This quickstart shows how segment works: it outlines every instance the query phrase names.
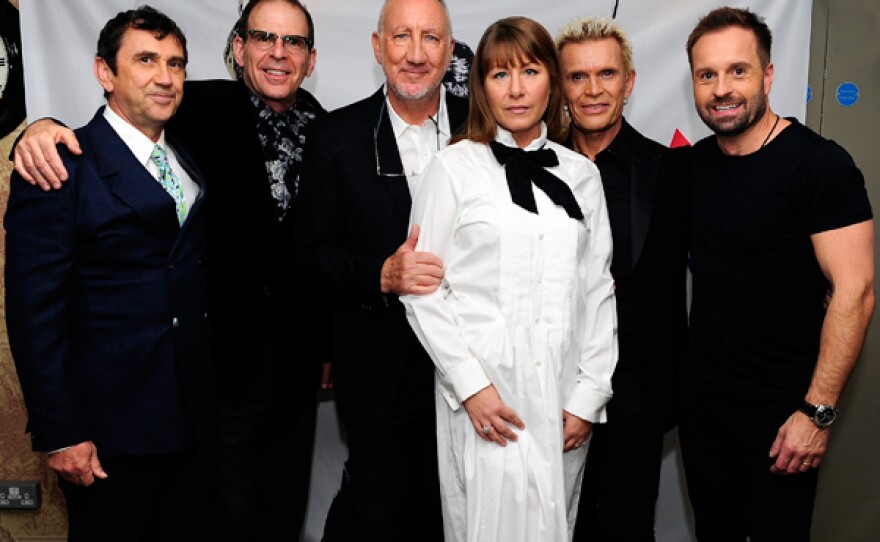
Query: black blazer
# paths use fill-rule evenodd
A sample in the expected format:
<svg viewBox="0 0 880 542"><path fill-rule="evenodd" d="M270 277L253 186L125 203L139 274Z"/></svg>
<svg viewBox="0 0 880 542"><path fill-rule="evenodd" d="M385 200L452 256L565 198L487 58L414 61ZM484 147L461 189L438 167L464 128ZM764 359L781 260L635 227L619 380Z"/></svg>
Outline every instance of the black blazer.
<svg viewBox="0 0 880 542"><path fill-rule="evenodd" d="M303 298L307 293L293 271L293 242L286 227L275 219L275 200L271 197L264 157L256 129L256 114L247 88L242 82L225 80L186 82L183 103L169 125L187 145L212 185L211 203L208 213L209 310L213 352L222 390L227 397L234 398L245 393L262 363L272 363L280 381L287 387L317 390L320 357L304 352L307 342L295 335L297 319L309 318L311 302ZM313 96L300 88L296 100L310 100L320 113L324 112ZM293 221L293 207L283 221Z"/></svg>
<svg viewBox="0 0 880 542"><path fill-rule="evenodd" d="M384 93L381 89L368 98L337 110L314 122L304 163L296 213L297 248L301 261L325 299L321 321L330 323L321 340L330 348L338 410L343 418L364 424L381 423L394 396L403 364L424 364L429 374L433 374L433 365L405 318L403 306L395 295L382 295L380 288L380 274L383 263L406 240L411 203L406 177L377 175L377 154L384 172L403 172L400 157L384 102ZM446 104L452 130L463 124L467 114L467 101L446 93Z"/></svg>
<svg viewBox="0 0 880 542"><path fill-rule="evenodd" d="M29 415L28 427L35 450L49 451L88 440L94 441L100 453L114 455L155 454L183 450L198 442L198 431L208 429L213 401L213 381L206 355L207 332L204 265L206 184L182 145L167 131L165 137L202 191L182 227L178 223L173 200L135 157L103 117L103 107L89 124L75 132L84 154L73 157L62 145L58 148L70 179L58 190L44 192L13 174L6 218L6 295L9 338Z"/></svg>
<svg viewBox="0 0 880 542"><path fill-rule="evenodd" d="M626 284L618 283L617 300L619 313L625 311L632 319L618 321L621 331L628 325L627 339L621 339L619 347L621 359L625 357L636 366L639 378L638 413L656 422L657 428L665 432L675 424L678 368L686 349L687 316L686 291L687 239L687 208L686 174L690 149L669 149L645 137L629 125L624 118L622 127L611 147L630 153L623 158L630 166L630 236L632 272ZM613 421L615 410L624 411L624 405L609 403L609 419ZM619 383L613 379L612 384L616 391ZM622 145L614 145L621 139L625 140ZM622 302L632 306L621 307Z"/></svg>

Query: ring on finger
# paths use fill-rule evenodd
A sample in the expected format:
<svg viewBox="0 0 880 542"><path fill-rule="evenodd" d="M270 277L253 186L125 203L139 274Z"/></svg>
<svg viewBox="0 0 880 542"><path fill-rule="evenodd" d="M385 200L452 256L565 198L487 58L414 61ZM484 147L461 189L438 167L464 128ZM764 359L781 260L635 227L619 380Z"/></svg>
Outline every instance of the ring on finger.
<svg viewBox="0 0 880 542"><path fill-rule="evenodd" d="M484 425L481 430L484 435L488 435L492 428L492 426L490 425Z"/></svg>

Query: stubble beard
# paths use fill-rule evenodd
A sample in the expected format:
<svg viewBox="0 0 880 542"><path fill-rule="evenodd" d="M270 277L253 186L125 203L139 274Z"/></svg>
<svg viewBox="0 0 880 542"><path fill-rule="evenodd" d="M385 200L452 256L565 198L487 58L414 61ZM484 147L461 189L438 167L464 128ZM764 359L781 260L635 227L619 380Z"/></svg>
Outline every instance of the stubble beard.
<svg viewBox="0 0 880 542"><path fill-rule="evenodd" d="M404 101L411 102L416 102L421 101L431 96L439 89L440 81L435 84L427 85L421 88L411 91L409 91L394 83L389 81L388 85L391 91L399 98Z"/></svg>
<svg viewBox="0 0 880 542"><path fill-rule="evenodd" d="M714 100L705 108L699 110L700 116L704 123L717 135L725 137L736 136L741 135L763 118L767 107L767 98L762 89L752 102L746 101L741 115L731 119L715 119L711 114L710 109L714 106L724 103L718 100Z"/></svg>

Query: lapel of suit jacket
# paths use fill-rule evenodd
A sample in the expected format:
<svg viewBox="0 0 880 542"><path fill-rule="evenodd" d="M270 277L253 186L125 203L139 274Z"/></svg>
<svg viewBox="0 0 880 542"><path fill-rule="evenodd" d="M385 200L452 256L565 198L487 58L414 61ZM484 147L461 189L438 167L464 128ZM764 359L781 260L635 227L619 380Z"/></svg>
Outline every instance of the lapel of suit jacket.
<svg viewBox="0 0 880 542"><path fill-rule="evenodd" d="M371 132L371 145L375 151L375 155L378 162L375 166L376 176L389 192L396 205L402 214L408 218L411 207L411 196L406 175L396 175L392 176L387 174L403 174L404 172L399 150L389 116L383 86L370 98L371 114L370 120Z"/></svg>
<svg viewBox="0 0 880 542"><path fill-rule="evenodd" d="M138 162L127 146L104 118L102 106L86 127L86 132L92 141L99 175L118 198L135 211L160 238L173 243L180 229L173 200L155 178L152 177L144 165Z"/></svg>
<svg viewBox="0 0 880 542"><path fill-rule="evenodd" d="M379 161L376 165L376 174L390 192L393 199L404 216L408 219L411 208L411 196L406 176L380 176L379 164L381 164L381 173L404 173L399 150L391 123L385 97L384 86L370 97L369 102L371 114L370 121L372 139L370 143L374 145L375 153ZM463 126L468 112L468 100L457 97L448 92L445 95L450 129L453 135Z"/></svg>
<svg viewBox="0 0 880 542"><path fill-rule="evenodd" d="M644 246L650 224L657 178L658 157L653 153L649 154L645 151L647 147L643 145L639 134L623 119L623 126L620 134L628 138L628 144L630 155L630 171L631 203L630 207L631 249L632 270L635 270Z"/></svg>

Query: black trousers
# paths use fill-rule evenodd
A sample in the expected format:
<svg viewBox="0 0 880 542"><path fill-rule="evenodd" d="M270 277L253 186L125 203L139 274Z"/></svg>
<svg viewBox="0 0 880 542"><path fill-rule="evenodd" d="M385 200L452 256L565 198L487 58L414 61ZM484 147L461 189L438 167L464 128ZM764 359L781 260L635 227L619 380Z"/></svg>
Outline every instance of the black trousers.
<svg viewBox="0 0 880 542"><path fill-rule="evenodd" d="M654 542L655 503L657 499L663 448L663 435L648 418L637 413L611 420L607 424L594 424L585 470L577 519L573 538L574 542Z"/></svg>
<svg viewBox="0 0 880 542"><path fill-rule="evenodd" d="M317 389L321 367L308 368L296 377L282 376L276 365L264 362L248 391L234 401L223 401L217 432L211 447L215 467L211 511L211 542L262 542L266 541L293 542L300 540L308 502L317 408Z"/></svg>
<svg viewBox="0 0 880 542"><path fill-rule="evenodd" d="M690 395L683 398L679 435L689 496L694 512L697 539L701 542L745 542L747 538L752 542L809 542L813 506L818 478L818 470L782 476L769 472L773 461L768 454L778 429L796 408L789 404L766 404L732 403Z"/></svg>
<svg viewBox="0 0 880 542"><path fill-rule="evenodd" d="M333 502L325 526L323 542L349 542L443 541L442 517L438 471L433 376L433 365L417 366L413 364L405 369L389 415L384 419L363 427L352 420L343 419L349 453L340 490Z"/></svg>
<svg viewBox="0 0 880 542"><path fill-rule="evenodd" d="M78 486L59 478L59 485L66 497L69 519L69 542L198 542L207 540L208 469L204 454L199 450L148 456L103 456L98 448L98 457L108 476L105 480L98 479L89 487Z"/></svg>

